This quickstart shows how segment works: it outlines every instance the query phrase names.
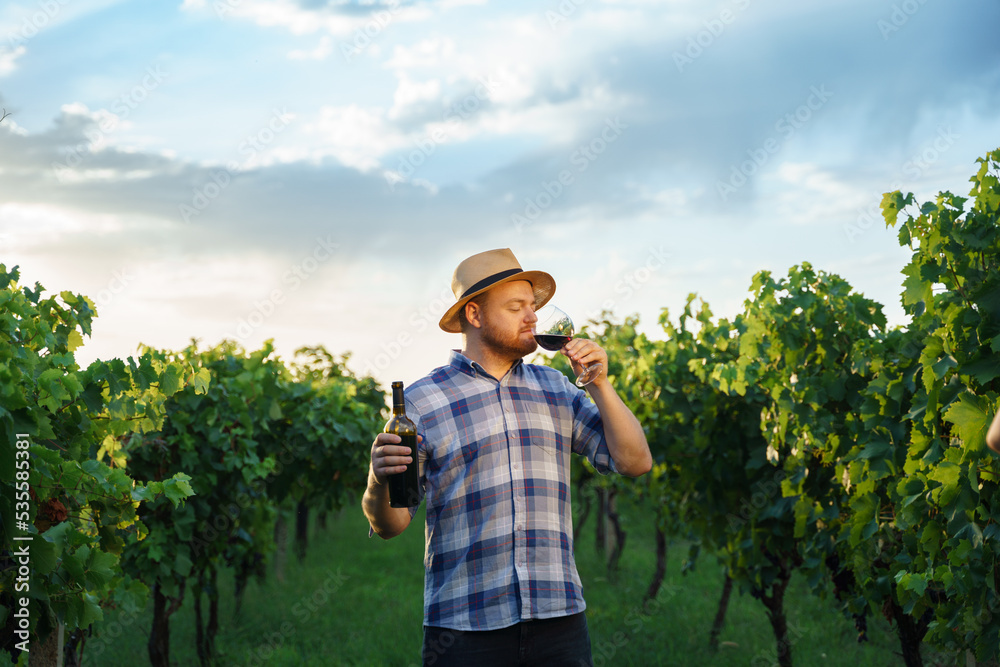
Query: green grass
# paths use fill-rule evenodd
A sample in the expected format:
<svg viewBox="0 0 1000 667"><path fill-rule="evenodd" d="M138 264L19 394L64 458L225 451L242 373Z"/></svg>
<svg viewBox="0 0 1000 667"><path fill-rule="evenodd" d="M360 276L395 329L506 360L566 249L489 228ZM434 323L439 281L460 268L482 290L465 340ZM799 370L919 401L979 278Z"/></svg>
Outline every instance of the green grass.
<svg viewBox="0 0 1000 667"><path fill-rule="evenodd" d="M666 575L656 600L643 607L642 599L650 583L655 563L655 548L651 517L633 508L623 508L622 513L628 536L619 574L610 581L594 546L592 519L588 522L576 547L578 567L584 582L595 665L678 665L764 667L776 664L776 642L762 603L733 587L717 654L708 649L709 635L723 587L723 571L710 556L702 558L694 570L682 575L680 566L687 554L687 544L674 544L669 547ZM899 640L883 618L868 618L868 642L859 645L853 621L843 617L830 602L811 595L802 580L794 575L785 598L793 662L799 666L885 667L904 664L896 654Z"/></svg>
<svg viewBox="0 0 1000 667"><path fill-rule="evenodd" d="M357 504L331 519L325 531L314 530L308 556L301 564L289 553L285 583L279 583L270 572L265 584L250 583L240 618L234 620L233 583L228 571L220 576L220 629L217 641L221 665L311 666L344 665L418 665L421 640L423 513L403 535L390 541L367 537L367 524ZM624 510L628 540L618 575L610 581L594 547L592 518L577 545L578 565L585 588L595 665L650 665L763 666L772 664L775 642L761 603L734 590L718 654L707 650L707 639L722 587L722 572L707 557L686 577L679 572L685 549L680 545L671 547L666 577L657 600L644 608L642 598L654 570L654 543L649 519L634 509ZM827 602L808 594L801 581L793 579L786 600L795 664L854 667L901 665L896 638L883 619L869 618L870 643L858 645L854 626ZM148 665L146 646L151 619L151 606L101 651L99 637L92 638L89 665ZM171 656L173 665L197 665L191 590L186 602L171 619Z"/></svg>

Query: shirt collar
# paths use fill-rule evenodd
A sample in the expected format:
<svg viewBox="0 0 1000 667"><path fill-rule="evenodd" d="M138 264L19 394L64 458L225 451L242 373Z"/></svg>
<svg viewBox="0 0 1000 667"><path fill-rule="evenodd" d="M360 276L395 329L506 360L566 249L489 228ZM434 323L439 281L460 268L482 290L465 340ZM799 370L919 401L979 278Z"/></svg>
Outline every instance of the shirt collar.
<svg viewBox="0 0 1000 667"><path fill-rule="evenodd" d="M450 352L449 365L459 371L472 377L485 376L489 378L493 377L477 362L471 360L462 354L460 350L452 349ZM521 372L520 370L523 363L523 359L517 359L512 366L505 377Z"/></svg>

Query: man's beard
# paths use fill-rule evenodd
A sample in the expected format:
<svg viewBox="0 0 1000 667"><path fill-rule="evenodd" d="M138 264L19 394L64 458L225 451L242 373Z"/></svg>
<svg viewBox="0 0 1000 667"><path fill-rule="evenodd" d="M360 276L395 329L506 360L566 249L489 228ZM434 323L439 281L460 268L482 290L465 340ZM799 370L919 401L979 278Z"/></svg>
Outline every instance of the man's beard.
<svg viewBox="0 0 1000 667"><path fill-rule="evenodd" d="M484 319L483 324L482 340L493 352L499 356L510 358L521 358L537 350L538 345L533 336L526 340L522 339L520 333L513 335L501 333Z"/></svg>

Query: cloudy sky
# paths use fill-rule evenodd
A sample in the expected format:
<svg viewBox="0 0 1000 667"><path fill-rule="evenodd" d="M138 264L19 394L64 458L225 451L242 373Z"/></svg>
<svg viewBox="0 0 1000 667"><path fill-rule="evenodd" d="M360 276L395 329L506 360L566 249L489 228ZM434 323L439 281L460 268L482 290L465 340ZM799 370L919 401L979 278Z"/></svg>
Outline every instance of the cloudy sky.
<svg viewBox="0 0 1000 667"><path fill-rule="evenodd" d="M582 323L602 309L639 314L651 334L662 307L676 311L690 291L702 296L719 316L738 313L756 270L784 271L803 260L844 277L858 290L884 304L891 321L903 323L897 288L907 256L877 217L882 192L899 188L925 199L946 188L965 195L976 159L1000 144L1000 5L994 0L844 0L806 3L783 0L615 0L344 2L317 0L187 0L171 2L100 0L19 0L0 7L0 104L10 115L0 125L0 263L21 265L23 283L88 294L100 309L92 337L78 353L80 361L132 354L139 342L177 350L194 337L209 345L231 336L253 349L271 337L284 357L301 345L323 344L336 353L351 351L354 371L411 382L441 362L461 338L438 330L455 264L479 250L510 246L525 268L548 270L557 280L556 302Z"/></svg>

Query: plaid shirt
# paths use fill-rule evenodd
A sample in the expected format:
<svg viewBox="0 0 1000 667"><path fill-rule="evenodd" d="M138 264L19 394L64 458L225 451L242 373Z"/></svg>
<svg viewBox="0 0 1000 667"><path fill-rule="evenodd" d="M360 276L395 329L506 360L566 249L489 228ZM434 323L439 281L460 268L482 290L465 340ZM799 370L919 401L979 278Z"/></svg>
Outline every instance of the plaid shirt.
<svg viewBox="0 0 1000 667"><path fill-rule="evenodd" d="M453 351L447 364L406 388L407 411L424 440L419 447L422 500L426 498L424 624L460 630L488 630L506 627L523 620L559 617L583 611L586 607L574 558L569 452L583 453L600 473L616 471L605 440L602 420L594 403L559 371L518 361L500 381L457 351Z"/></svg>

